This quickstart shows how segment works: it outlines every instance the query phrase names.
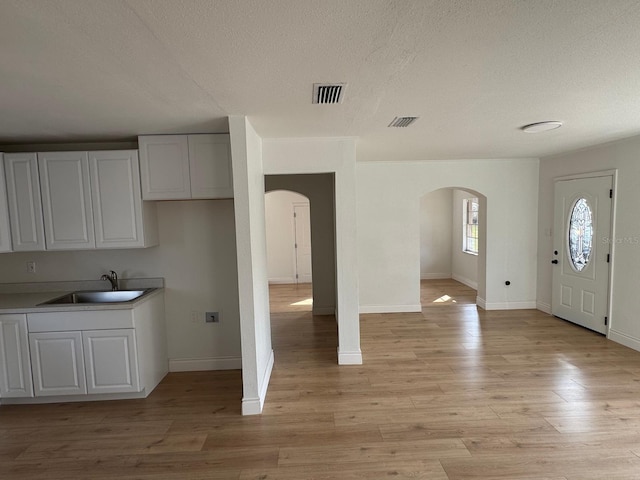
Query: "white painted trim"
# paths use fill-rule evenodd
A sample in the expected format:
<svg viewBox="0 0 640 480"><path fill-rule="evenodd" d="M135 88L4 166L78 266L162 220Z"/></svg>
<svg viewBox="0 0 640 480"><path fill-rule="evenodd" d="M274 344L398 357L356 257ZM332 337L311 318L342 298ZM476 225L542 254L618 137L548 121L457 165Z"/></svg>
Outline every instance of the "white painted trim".
<svg viewBox="0 0 640 480"><path fill-rule="evenodd" d="M486 300L478 296L476 298L476 305L482 309L486 310L487 309L486 307L487 303Z"/></svg>
<svg viewBox="0 0 640 480"><path fill-rule="evenodd" d="M259 397L247 398L242 398L242 415L254 415L261 414L266 396L270 378L274 363L274 353L272 349L262 378L261 387L259 393Z"/></svg>
<svg viewBox="0 0 640 480"><path fill-rule="evenodd" d="M291 276L292 277L279 277L269 278L268 283L271 284L296 284L295 277Z"/></svg>
<svg viewBox="0 0 640 480"><path fill-rule="evenodd" d="M608 169L608 170L589 172L582 173L576 174L565 175L565 176L554 177L553 181L555 182L559 181L579 179L599 177L610 176L614 177L617 176L617 169Z"/></svg>
<svg viewBox="0 0 640 480"><path fill-rule="evenodd" d="M211 357L209 358L196 358L192 359L188 358L180 359L169 359L169 372L175 372L198 371L227 370L234 370L242 368L242 357Z"/></svg>
<svg viewBox="0 0 640 480"><path fill-rule="evenodd" d="M507 302L488 302L484 301L484 306L481 307L486 310L509 310L532 309L537 309L537 303L534 301ZM480 306L480 304L477 305Z"/></svg>
<svg viewBox="0 0 640 480"><path fill-rule="evenodd" d="M451 278L477 291L478 287L478 286L477 282L457 274L452 274Z"/></svg>
<svg viewBox="0 0 640 480"><path fill-rule="evenodd" d="M361 351L353 352L341 352L338 347L338 365L360 365L363 363Z"/></svg>
<svg viewBox="0 0 640 480"><path fill-rule="evenodd" d="M551 305L547 303L538 301L536 303L536 308L541 311L550 315L552 314Z"/></svg>
<svg viewBox="0 0 640 480"><path fill-rule="evenodd" d="M630 336L614 330L610 328L609 332L608 339L640 352L640 339Z"/></svg>
<svg viewBox="0 0 640 480"><path fill-rule="evenodd" d="M447 273L421 273L421 280L438 279L451 279L452 277L451 271Z"/></svg>
<svg viewBox="0 0 640 480"><path fill-rule="evenodd" d="M46 396L14 398L0 398L0 405L38 404L77 402L115 400L138 399L145 398L149 395L149 390L143 389L142 391L129 393L97 394L92 394L86 395L82 394L76 395Z"/></svg>
<svg viewBox="0 0 640 480"><path fill-rule="evenodd" d="M361 305L359 311L361 314L376 313L407 313L422 312L422 305Z"/></svg>
<svg viewBox="0 0 640 480"><path fill-rule="evenodd" d="M336 310L335 306L317 307L313 306L312 311L313 315L334 315L336 314Z"/></svg>

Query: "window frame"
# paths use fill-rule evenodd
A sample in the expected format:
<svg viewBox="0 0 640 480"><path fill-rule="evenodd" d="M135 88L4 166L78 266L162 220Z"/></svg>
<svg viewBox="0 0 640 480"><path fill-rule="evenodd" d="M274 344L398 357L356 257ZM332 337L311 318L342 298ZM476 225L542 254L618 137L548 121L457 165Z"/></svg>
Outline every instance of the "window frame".
<svg viewBox="0 0 640 480"><path fill-rule="evenodd" d="M470 197L463 200L463 227L462 252L468 254L478 256L479 246L479 201L477 197Z"/></svg>

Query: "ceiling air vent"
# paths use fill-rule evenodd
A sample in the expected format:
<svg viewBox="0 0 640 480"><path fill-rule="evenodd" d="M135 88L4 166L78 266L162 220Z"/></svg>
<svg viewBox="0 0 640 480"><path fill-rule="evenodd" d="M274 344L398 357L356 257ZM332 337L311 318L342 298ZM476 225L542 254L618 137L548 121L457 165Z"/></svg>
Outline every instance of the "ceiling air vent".
<svg viewBox="0 0 640 480"><path fill-rule="evenodd" d="M333 84L314 84L313 93L313 104L337 104L342 103L344 90L347 85L344 83L337 83Z"/></svg>
<svg viewBox="0 0 640 480"><path fill-rule="evenodd" d="M387 126L389 127L407 127L415 122L419 117L405 116L401 117L395 117L392 122Z"/></svg>

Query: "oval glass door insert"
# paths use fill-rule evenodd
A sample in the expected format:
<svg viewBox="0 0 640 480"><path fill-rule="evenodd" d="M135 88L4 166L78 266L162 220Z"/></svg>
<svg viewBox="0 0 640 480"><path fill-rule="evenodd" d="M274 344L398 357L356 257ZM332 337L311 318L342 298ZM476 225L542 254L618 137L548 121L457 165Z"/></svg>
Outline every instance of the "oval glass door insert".
<svg viewBox="0 0 640 480"><path fill-rule="evenodd" d="M592 220L592 211L586 199L581 197L575 204L572 210L569 222L568 245L571 262L575 270L582 271L588 263L592 250L593 225Z"/></svg>

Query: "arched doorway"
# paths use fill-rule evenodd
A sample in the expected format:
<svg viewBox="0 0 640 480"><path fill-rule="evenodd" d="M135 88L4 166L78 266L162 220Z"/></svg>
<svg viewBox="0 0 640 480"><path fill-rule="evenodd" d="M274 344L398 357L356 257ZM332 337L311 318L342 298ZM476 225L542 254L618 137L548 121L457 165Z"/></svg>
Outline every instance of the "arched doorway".
<svg viewBox="0 0 640 480"><path fill-rule="evenodd" d="M420 289L422 306L459 305L476 305L479 291L484 291L486 283L486 246L484 240L486 236L486 197L477 191L459 187L448 187L428 192L420 198L419 220L420 224Z"/></svg>

